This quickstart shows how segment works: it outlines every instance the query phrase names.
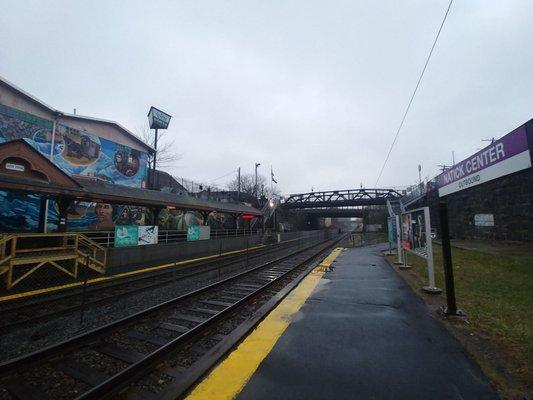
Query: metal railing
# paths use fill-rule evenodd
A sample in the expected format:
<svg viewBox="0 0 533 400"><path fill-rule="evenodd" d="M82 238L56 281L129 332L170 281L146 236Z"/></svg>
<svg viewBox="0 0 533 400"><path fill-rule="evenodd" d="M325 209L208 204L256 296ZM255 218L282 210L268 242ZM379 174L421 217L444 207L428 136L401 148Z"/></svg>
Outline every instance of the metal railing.
<svg viewBox="0 0 533 400"><path fill-rule="evenodd" d="M0 238L0 275L5 275L7 290L28 278L44 266L50 266L67 275L76 279L78 275L79 266L84 266L100 273L104 273L106 269L107 257L107 248L79 233L24 233L4 236Z"/></svg>
<svg viewBox="0 0 533 400"><path fill-rule="evenodd" d="M261 229L250 229L211 229L210 238L213 239L230 237L249 236L261 233ZM187 231L177 230L159 230L158 235L158 244L162 244L179 242L183 242L187 241ZM100 245L107 247L114 247L115 231L91 231L89 232L84 232L84 235Z"/></svg>
<svg viewBox="0 0 533 400"><path fill-rule="evenodd" d="M263 223L266 223L272 216L276 210L280 203L279 199L271 199L265 203L261 210L261 212L263 215ZM251 227L254 228L259 218L255 218L255 219L251 221Z"/></svg>

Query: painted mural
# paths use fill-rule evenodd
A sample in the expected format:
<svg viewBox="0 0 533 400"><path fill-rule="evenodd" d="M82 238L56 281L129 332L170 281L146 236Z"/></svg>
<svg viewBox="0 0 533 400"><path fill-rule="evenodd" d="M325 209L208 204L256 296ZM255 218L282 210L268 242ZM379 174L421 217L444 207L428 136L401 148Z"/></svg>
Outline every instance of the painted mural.
<svg viewBox="0 0 533 400"><path fill-rule="evenodd" d="M59 124L57 125L53 160L61 169L74 176L79 175L89 176L110 183L136 187L145 187L147 176L147 154L91 134ZM47 143L44 137L42 142ZM48 149L50 145L48 141Z"/></svg>
<svg viewBox="0 0 533 400"><path fill-rule="evenodd" d="M203 225L204 221L200 213L192 211L185 211L174 209L164 209L158 214L157 223L161 229L186 231L190 226ZM207 223L213 230L222 229L234 228L234 226L231 222L231 218L226 218L225 214L214 211L208 214Z"/></svg>
<svg viewBox="0 0 533 400"><path fill-rule="evenodd" d="M131 206L121 206L105 203L83 202L74 202L68 210L67 230L72 231L79 231L114 230L115 225L145 225L151 221L151 213L148 208ZM54 202L49 203L48 217L48 228L51 232L57 229L57 221L59 217L58 205Z"/></svg>
<svg viewBox="0 0 533 400"><path fill-rule="evenodd" d="M54 142L52 149L53 122L0 104L0 143L11 140L24 139L44 155L52 158L53 162L69 175L81 175L93 177L102 181L133 187L144 187L147 176L147 154L86 132L77 130L61 124L57 124ZM74 202L68 210L67 231L77 231L114 230L116 225L149 225L154 219L149 208L114 205L104 203ZM0 231L36 231L38 226L40 203L40 196L30 195L19 195L8 192L0 191ZM162 229L187 231L189 227L203 224L203 218L198 212L163 209L157 217L157 225ZM208 224L214 229L221 229L231 222L224 214L213 212L208 216ZM49 201L47 227L49 231L56 231L59 214L56 203Z"/></svg>
<svg viewBox="0 0 533 400"><path fill-rule="evenodd" d="M40 205L40 196L32 195L19 195L4 191L0 191L0 232L7 232L20 231L29 232L37 230L39 217Z"/></svg>
<svg viewBox="0 0 533 400"><path fill-rule="evenodd" d="M158 213L157 224L161 229L168 230L175 230L186 231L189 226L203 225L203 218L199 213L191 211L187 211L185 212L181 210L171 209L167 209L165 208Z"/></svg>
<svg viewBox="0 0 533 400"><path fill-rule="evenodd" d="M85 175L111 183L140 188L145 186L147 178L147 153L142 152L106 139L97 136L85 131L80 131L61 124L57 124L52 153L52 121L41 118L5 106L0 104L0 142L24 138L44 155L48 157L52 154L54 163L67 173L71 175Z"/></svg>
<svg viewBox="0 0 533 400"><path fill-rule="evenodd" d="M80 131L61 124L57 125L53 148L52 147L53 122L0 104L0 143L18 139L24 139L45 156L52 157L53 162L69 175L81 175L90 176L103 181L133 187L144 187L147 179L147 154L86 132ZM69 211L69 219L67 229L74 231L86 230L113 229L115 224L145 224L147 211L139 207L119 206L112 206L108 204L101 204L78 202L73 205ZM0 231L33 231L37 230L40 205L38 196L26 196L0 191ZM53 230L57 229L58 210L55 204L50 201L48 213L48 229Z"/></svg>

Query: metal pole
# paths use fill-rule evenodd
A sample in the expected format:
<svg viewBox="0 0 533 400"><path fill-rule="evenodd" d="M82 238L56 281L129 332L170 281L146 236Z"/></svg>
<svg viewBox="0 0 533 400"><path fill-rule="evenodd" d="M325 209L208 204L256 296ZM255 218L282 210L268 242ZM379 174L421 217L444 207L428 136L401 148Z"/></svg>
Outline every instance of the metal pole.
<svg viewBox="0 0 533 400"><path fill-rule="evenodd" d="M241 169L239 166L238 171L238 194L237 201L240 202L241 188Z"/></svg>
<svg viewBox="0 0 533 400"><path fill-rule="evenodd" d="M270 194L272 201L273 199L273 173L272 164L271 167L271 194Z"/></svg>
<svg viewBox="0 0 533 400"><path fill-rule="evenodd" d="M396 215L396 227L397 243L397 247L398 259L397 264L400 265L403 263L402 256L401 235L401 219L399 215Z"/></svg>
<svg viewBox="0 0 533 400"><path fill-rule="evenodd" d="M83 324L85 310L86 298L86 290L88 278L89 260L89 256L88 253L85 257L84 281L83 285L82 296L82 300L80 314L80 322L79 320L80 329Z"/></svg>
<svg viewBox="0 0 533 400"><path fill-rule="evenodd" d="M447 199L441 198L439 202L439 213L441 229L441 235L443 258L443 263L445 279L447 303L447 307L443 310L445 314L456 315L462 315L462 312L458 313L456 302L454 282L453 271L452 257L449 233L449 225L447 205Z"/></svg>
<svg viewBox="0 0 533 400"><path fill-rule="evenodd" d="M218 278L220 281L221 277L221 266L220 261L221 263L222 249L222 243L220 243L219 248L219 256L217 260L218 274Z"/></svg>
<svg viewBox="0 0 533 400"><path fill-rule="evenodd" d="M249 241L247 238L246 243L246 269L248 268L249 258Z"/></svg>
<svg viewBox="0 0 533 400"><path fill-rule="evenodd" d="M258 192L257 181L258 181L257 168L262 164L258 163L255 163L255 179L254 190L254 194L257 200L258 196Z"/></svg>
<svg viewBox="0 0 533 400"><path fill-rule="evenodd" d="M156 167L157 153L158 132L158 131L157 127L155 130L155 134L154 149L155 150L153 158L153 162L152 185L152 189L156 189L157 187Z"/></svg>
<svg viewBox="0 0 533 400"><path fill-rule="evenodd" d="M257 183L257 168L258 166L256 162L255 167L255 173L254 190L254 194L256 198L258 197L257 194L258 196Z"/></svg>

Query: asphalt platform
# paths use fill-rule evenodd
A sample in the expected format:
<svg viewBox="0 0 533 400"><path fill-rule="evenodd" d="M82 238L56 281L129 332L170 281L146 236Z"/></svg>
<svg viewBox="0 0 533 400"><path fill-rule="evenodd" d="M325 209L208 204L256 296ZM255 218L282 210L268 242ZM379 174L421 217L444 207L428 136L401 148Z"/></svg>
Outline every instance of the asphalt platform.
<svg viewBox="0 0 533 400"><path fill-rule="evenodd" d="M341 253L334 264L334 270L325 274L319 284L251 378L236 398L258 400L297 399L498 399L497 395L480 369L466 354L462 346L427 310L423 302L397 274L379 254L386 247L379 245L359 248L349 248Z"/></svg>

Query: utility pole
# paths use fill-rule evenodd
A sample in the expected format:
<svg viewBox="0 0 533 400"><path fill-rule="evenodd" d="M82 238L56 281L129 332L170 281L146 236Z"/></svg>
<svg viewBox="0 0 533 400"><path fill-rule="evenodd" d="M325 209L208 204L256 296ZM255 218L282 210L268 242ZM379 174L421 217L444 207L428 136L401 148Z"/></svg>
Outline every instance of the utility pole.
<svg viewBox="0 0 533 400"><path fill-rule="evenodd" d="M419 179L419 186L422 182L421 177L421 166L419 163L418 167Z"/></svg>
<svg viewBox="0 0 533 400"><path fill-rule="evenodd" d="M257 169L261 164L259 163L255 163L255 177L254 190L254 194L257 199L258 197L258 189L257 184L258 178Z"/></svg>
<svg viewBox="0 0 533 400"><path fill-rule="evenodd" d="M240 202L241 186L241 169L239 166L238 171L238 202Z"/></svg>

